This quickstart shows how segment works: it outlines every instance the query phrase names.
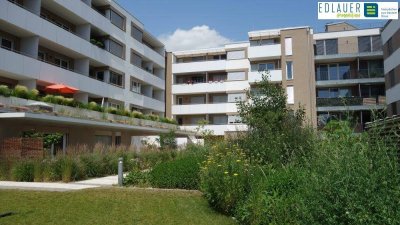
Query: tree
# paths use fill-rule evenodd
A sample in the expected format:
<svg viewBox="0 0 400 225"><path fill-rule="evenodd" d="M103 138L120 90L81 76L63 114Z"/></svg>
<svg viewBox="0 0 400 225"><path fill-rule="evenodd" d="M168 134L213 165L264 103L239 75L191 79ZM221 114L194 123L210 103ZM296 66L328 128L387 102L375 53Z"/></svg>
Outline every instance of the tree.
<svg viewBox="0 0 400 225"><path fill-rule="evenodd" d="M304 109L301 107L297 110L290 109L287 105L287 97L284 90L280 84L272 83L269 80L269 72L262 74L262 80L256 83L255 88L251 89L247 91L247 101L238 102L238 111L243 123L248 124L248 133L242 141L242 144L252 158L262 164L268 163L279 164L285 164L291 161L296 156L303 154L305 150L310 147L310 130L303 127L304 115Z"/></svg>

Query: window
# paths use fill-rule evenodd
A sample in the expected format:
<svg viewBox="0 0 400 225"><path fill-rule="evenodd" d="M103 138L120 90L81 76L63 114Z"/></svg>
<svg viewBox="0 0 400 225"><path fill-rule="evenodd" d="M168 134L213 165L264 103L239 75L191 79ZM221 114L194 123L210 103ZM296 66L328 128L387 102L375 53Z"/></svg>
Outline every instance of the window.
<svg viewBox="0 0 400 225"><path fill-rule="evenodd" d="M3 38L1 38L1 47L6 49L11 50L13 49L13 45L14 45L13 41Z"/></svg>
<svg viewBox="0 0 400 225"><path fill-rule="evenodd" d="M392 36L388 41L386 45L387 51L388 56L389 56L393 53L393 49Z"/></svg>
<svg viewBox="0 0 400 225"><path fill-rule="evenodd" d="M192 61L195 62L205 61L205 57L203 56L198 56L196 57L192 57Z"/></svg>
<svg viewBox="0 0 400 225"><path fill-rule="evenodd" d="M244 101L246 98L246 94L244 93L235 93L231 94L228 94L228 102L233 103L234 103L238 101Z"/></svg>
<svg viewBox="0 0 400 225"><path fill-rule="evenodd" d="M316 43L316 55L327 55L338 54L338 40L336 39L329 39L325 40L317 40Z"/></svg>
<svg viewBox="0 0 400 225"><path fill-rule="evenodd" d="M123 53L124 55L124 46L110 39L109 42L109 52L118 57L123 58L124 58Z"/></svg>
<svg viewBox="0 0 400 225"><path fill-rule="evenodd" d="M123 17L113 10L109 10L111 11L110 14L111 14L110 16L110 20L112 24L113 24L122 30L126 29L125 28L125 18Z"/></svg>
<svg viewBox="0 0 400 225"><path fill-rule="evenodd" d="M258 71L260 72L268 70L274 70L275 68L275 64L273 63L264 63L262 64L258 64Z"/></svg>
<svg viewBox="0 0 400 225"><path fill-rule="evenodd" d="M104 81L104 71L97 71L93 73L92 72L92 76L91 74L90 77L101 81Z"/></svg>
<svg viewBox="0 0 400 225"><path fill-rule="evenodd" d="M111 145L112 143L112 138L111 136L99 135L95 135L95 142L101 144L107 145Z"/></svg>
<svg viewBox="0 0 400 225"><path fill-rule="evenodd" d="M223 55L215 55L211 58L214 60L224 60L228 57L227 56L226 54L221 54Z"/></svg>
<svg viewBox="0 0 400 225"><path fill-rule="evenodd" d="M287 61L286 64L286 72L287 80L292 80L293 78L293 65L292 61Z"/></svg>
<svg viewBox="0 0 400 225"><path fill-rule="evenodd" d="M395 86L396 83L395 78L395 71L394 69L390 71L388 75L389 76L388 80L389 82L389 86L386 88L390 88L394 86Z"/></svg>
<svg viewBox="0 0 400 225"><path fill-rule="evenodd" d="M110 71L110 79L109 83L122 87L123 85L123 80L122 82L123 75L115 73L115 72Z"/></svg>
<svg viewBox="0 0 400 225"><path fill-rule="evenodd" d="M328 65L319 65L317 68L317 79L318 81L323 80L329 80L329 78Z"/></svg>
<svg viewBox="0 0 400 225"><path fill-rule="evenodd" d="M349 79L350 77L350 65L347 63L342 63L340 64L339 65L339 79Z"/></svg>
<svg viewBox="0 0 400 225"><path fill-rule="evenodd" d="M292 55L292 38L285 38L285 55Z"/></svg>
<svg viewBox="0 0 400 225"><path fill-rule="evenodd" d="M131 36L135 39L140 42L142 42L143 37L143 33L140 29L133 25L131 27Z"/></svg>
<svg viewBox="0 0 400 225"><path fill-rule="evenodd" d="M380 36L361 36L363 37L358 37L358 48L360 53L366 52L370 52L381 51L382 49L382 45Z"/></svg>
<svg viewBox="0 0 400 225"><path fill-rule="evenodd" d="M177 99L178 105L183 105L183 97L178 97L178 101Z"/></svg>
<svg viewBox="0 0 400 225"><path fill-rule="evenodd" d="M327 55L338 54L338 40L336 39L328 39L330 40L325 40L325 54Z"/></svg>
<svg viewBox="0 0 400 225"><path fill-rule="evenodd" d="M140 95L141 91L141 83L137 82L139 81L131 80L131 87L130 87L132 92L139 93Z"/></svg>
<svg viewBox="0 0 400 225"><path fill-rule="evenodd" d="M240 124L241 122L241 117L237 115L230 115L232 116L228 116L228 123L231 124Z"/></svg>
<svg viewBox="0 0 400 225"><path fill-rule="evenodd" d="M38 59L42 61L45 61L46 54L43 52L39 51L38 54Z"/></svg>
<svg viewBox="0 0 400 225"><path fill-rule="evenodd" d="M204 83L205 81L204 77L198 76L194 76L196 77L192 77L192 79L191 79L193 83Z"/></svg>
<svg viewBox="0 0 400 225"><path fill-rule="evenodd" d="M205 102L205 97L203 96L194 96L190 98L190 103L193 104L204 104Z"/></svg>
<svg viewBox="0 0 400 225"><path fill-rule="evenodd" d="M251 40L250 42L250 46L256 46L271 45L278 43L277 39L263 39L259 40Z"/></svg>
<svg viewBox="0 0 400 225"><path fill-rule="evenodd" d="M212 103L226 103L228 98L228 96L226 95L213 95L212 98Z"/></svg>
<svg viewBox="0 0 400 225"><path fill-rule="evenodd" d="M54 63L58 66L65 69L69 69L69 61L58 58L55 58Z"/></svg>
<svg viewBox="0 0 400 225"><path fill-rule="evenodd" d="M131 64L132 64L140 68L141 68L142 62L142 57L139 55L132 51L131 52Z"/></svg>
<svg viewBox="0 0 400 225"><path fill-rule="evenodd" d="M121 145L121 139L122 141L121 136L115 136L115 145L117 146Z"/></svg>
<svg viewBox="0 0 400 225"><path fill-rule="evenodd" d="M216 115L212 116L212 124L217 125L223 125L228 124L228 116L224 115Z"/></svg>
<svg viewBox="0 0 400 225"><path fill-rule="evenodd" d="M394 102L390 104L392 113L392 115L397 115L398 113L397 107L397 103L395 102Z"/></svg>
<svg viewBox="0 0 400 225"><path fill-rule="evenodd" d="M120 109L120 104L111 102L108 102L108 107L113 108Z"/></svg>
<svg viewBox="0 0 400 225"><path fill-rule="evenodd" d="M330 97L329 90L330 89L318 89L317 93L317 97L320 98L328 98Z"/></svg>
<svg viewBox="0 0 400 225"><path fill-rule="evenodd" d="M338 75L338 65L336 64L333 64L329 65L329 80L338 80L339 76Z"/></svg>
<svg viewBox="0 0 400 225"><path fill-rule="evenodd" d="M288 104L294 104L294 87L292 86L288 86L287 89L287 100Z"/></svg>
<svg viewBox="0 0 400 225"><path fill-rule="evenodd" d="M233 51L227 52L227 58L228 60L243 59L245 58L245 52L244 50L240 50L238 51Z"/></svg>

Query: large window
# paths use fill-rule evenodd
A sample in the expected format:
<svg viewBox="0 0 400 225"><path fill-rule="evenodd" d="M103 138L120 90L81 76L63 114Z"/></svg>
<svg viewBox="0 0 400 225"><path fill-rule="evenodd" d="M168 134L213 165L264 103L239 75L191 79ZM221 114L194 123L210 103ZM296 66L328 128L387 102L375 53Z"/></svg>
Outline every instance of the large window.
<svg viewBox="0 0 400 225"><path fill-rule="evenodd" d="M131 36L135 39L140 42L142 42L143 37L143 33L142 30L141 30L135 26L133 24L131 27Z"/></svg>
<svg viewBox="0 0 400 225"><path fill-rule="evenodd" d="M141 68L142 62L142 57L139 55L132 51L131 52L131 64L132 64L140 68Z"/></svg>
<svg viewBox="0 0 400 225"><path fill-rule="evenodd" d="M346 97L350 97L352 94L351 89L347 88L324 88L322 89L318 89L317 92L317 97L320 98L331 98Z"/></svg>
<svg viewBox="0 0 400 225"><path fill-rule="evenodd" d="M109 40L109 52L116 56L121 57L119 58L124 58L124 46L112 40Z"/></svg>
<svg viewBox="0 0 400 225"><path fill-rule="evenodd" d="M70 65L68 60L61 59L59 58L55 58L54 61L55 64L60 67L65 69L69 69L69 65Z"/></svg>
<svg viewBox="0 0 400 225"><path fill-rule="evenodd" d="M318 65L317 68L317 73L316 75L317 81L330 80L338 80L349 79L350 77L350 65L347 63L342 63L338 64L334 63L336 64Z"/></svg>
<svg viewBox="0 0 400 225"><path fill-rule="evenodd" d="M292 80L293 78L293 62L291 61L287 61L286 64L286 72L287 80Z"/></svg>
<svg viewBox="0 0 400 225"><path fill-rule="evenodd" d="M316 54L319 55L329 55L338 54L338 40L336 39L327 39L325 40L317 40L316 43Z"/></svg>
<svg viewBox="0 0 400 225"><path fill-rule="evenodd" d="M104 81L104 71L96 71L98 72L94 72L90 74L90 77L101 81Z"/></svg>
<svg viewBox="0 0 400 225"><path fill-rule="evenodd" d="M139 93L140 95L141 91L141 83L139 83L139 82L135 80L131 80L130 89L132 92Z"/></svg>
<svg viewBox="0 0 400 225"><path fill-rule="evenodd" d="M9 50L13 49L13 41L3 38L0 37L1 41L1 47Z"/></svg>
<svg viewBox="0 0 400 225"><path fill-rule="evenodd" d="M125 18L123 17L113 10L110 10L110 17L111 23L118 27L119 28L123 30L125 30Z"/></svg>
<svg viewBox="0 0 400 225"><path fill-rule="evenodd" d="M384 76L383 61L381 60L372 60L368 61L360 61L359 66L359 74L364 78L369 78L382 77Z"/></svg>
<svg viewBox="0 0 400 225"><path fill-rule="evenodd" d="M366 52L370 52L381 51L382 49L382 45L380 36L361 36L363 37L358 37L358 48L360 53Z"/></svg>
<svg viewBox="0 0 400 225"><path fill-rule="evenodd" d="M123 75L110 71L110 83L121 87L123 86Z"/></svg>

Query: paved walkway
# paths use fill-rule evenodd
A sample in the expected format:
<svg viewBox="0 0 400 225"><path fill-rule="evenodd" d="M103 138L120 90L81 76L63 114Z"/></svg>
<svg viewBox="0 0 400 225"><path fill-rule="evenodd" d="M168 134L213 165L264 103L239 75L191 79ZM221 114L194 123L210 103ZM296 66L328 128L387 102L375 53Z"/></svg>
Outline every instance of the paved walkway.
<svg viewBox="0 0 400 225"><path fill-rule="evenodd" d="M116 175L112 176L110 176L99 178L97 178L86 180L75 182L75 184L86 185L91 185L104 186L108 186L117 185L118 183L118 176Z"/></svg>
<svg viewBox="0 0 400 225"><path fill-rule="evenodd" d="M118 176L109 176L107 177L98 178L87 180L71 183L57 183L35 182L22 182L4 181L0 181L0 189L12 189L31 190L54 191L70 191L87 189L91 188L106 187L118 184Z"/></svg>
<svg viewBox="0 0 400 225"><path fill-rule="evenodd" d="M96 188L101 186L91 185L84 185L69 183L56 183L34 182L20 182L4 181L0 181L0 189L14 189L29 190L33 190L54 191L66 191L81 190L91 188Z"/></svg>

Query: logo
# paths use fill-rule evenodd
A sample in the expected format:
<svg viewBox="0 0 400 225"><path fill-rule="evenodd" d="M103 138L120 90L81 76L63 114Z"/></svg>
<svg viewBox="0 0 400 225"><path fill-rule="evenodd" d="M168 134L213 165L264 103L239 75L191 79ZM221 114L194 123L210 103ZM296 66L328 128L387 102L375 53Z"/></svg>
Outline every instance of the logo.
<svg viewBox="0 0 400 225"><path fill-rule="evenodd" d="M318 2L317 11L318 9L318 19L326 19L330 20L335 19L341 20L352 19L392 19L397 20L399 12L398 2L365 2L359 1L357 2Z"/></svg>
<svg viewBox="0 0 400 225"><path fill-rule="evenodd" d="M378 4L374 3L364 3L364 16L367 17L378 17L378 13L379 9L378 8Z"/></svg>

